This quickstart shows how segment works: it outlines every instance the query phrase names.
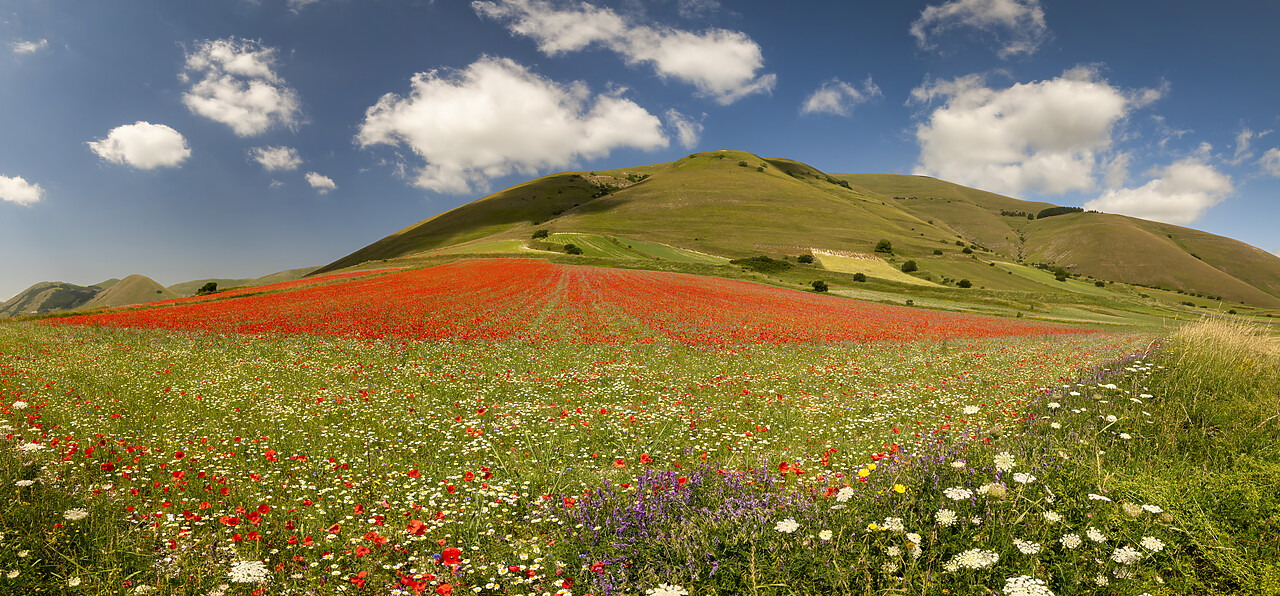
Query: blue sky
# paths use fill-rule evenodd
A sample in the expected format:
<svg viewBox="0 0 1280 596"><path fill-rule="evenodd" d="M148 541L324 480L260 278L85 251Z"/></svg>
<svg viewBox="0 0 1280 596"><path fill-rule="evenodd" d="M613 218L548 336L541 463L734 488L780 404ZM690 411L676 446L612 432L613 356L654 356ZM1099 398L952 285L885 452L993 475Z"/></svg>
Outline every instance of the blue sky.
<svg viewBox="0 0 1280 596"><path fill-rule="evenodd" d="M1238 239L1272 252L1280 250L1280 46L1274 40L1280 6L1246 2L986 0L767 2L716 0L485 0L225 0L220 2L7 0L0 16L0 299L43 279L88 284L140 272L166 284L206 277L250 277L288 268L325 264L406 225L537 175L563 170L600 169L669 161L699 150L738 149L803 161L828 172L920 173L1015 196L1177 223Z"/></svg>

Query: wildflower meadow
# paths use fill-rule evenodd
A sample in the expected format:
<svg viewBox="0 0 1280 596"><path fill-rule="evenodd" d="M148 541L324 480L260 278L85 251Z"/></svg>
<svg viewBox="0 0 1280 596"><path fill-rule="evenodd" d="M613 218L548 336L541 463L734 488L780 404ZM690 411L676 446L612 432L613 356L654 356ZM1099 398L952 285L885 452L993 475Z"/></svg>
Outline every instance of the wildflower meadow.
<svg viewBox="0 0 1280 596"><path fill-rule="evenodd" d="M725 280L506 259L324 278L251 291L64 318L0 324L0 582L3 594L379 595L1056 594L1276 593L1280 588L1280 518L1277 513L1280 352L1274 337L1245 326L1209 322L1177 329L1116 332L873 304Z"/></svg>

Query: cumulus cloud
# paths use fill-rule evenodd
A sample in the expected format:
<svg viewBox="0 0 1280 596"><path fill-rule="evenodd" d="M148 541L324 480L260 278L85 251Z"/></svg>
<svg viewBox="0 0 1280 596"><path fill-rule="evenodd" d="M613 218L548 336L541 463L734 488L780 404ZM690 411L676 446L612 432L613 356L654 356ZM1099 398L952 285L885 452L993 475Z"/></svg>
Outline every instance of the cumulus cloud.
<svg viewBox="0 0 1280 596"><path fill-rule="evenodd" d="M1094 188L1094 173L1100 157L1110 149L1112 128L1132 110L1152 101L1151 90L1124 91L1108 84L1090 67L1077 67L1054 79L1014 85L1003 89L990 89L979 75L925 84L913 90L910 103L935 106L926 119L917 125L916 135L921 151L915 172L1011 195L1030 189L1054 195ZM1127 165L1127 157L1119 165Z"/></svg>
<svg viewBox="0 0 1280 596"><path fill-rule="evenodd" d="M293 170L303 163L297 151L291 147L281 146L273 147L257 147L249 150L250 157L261 165L267 171Z"/></svg>
<svg viewBox="0 0 1280 596"><path fill-rule="evenodd" d="M1265 152L1258 162L1264 173L1280 178L1280 148L1272 148Z"/></svg>
<svg viewBox="0 0 1280 596"><path fill-rule="evenodd" d="M937 46L929 39L950 30L965 27L974 29L992 36L1002 45L998 55L1004 58L1019 55L1029 55L1035 52L1048 33L1043 10L1038 0L953 0L944 4L925 7L919 18L911 24L910 32L922 49L933 49Z"/></svg>
<svg viewBox="0 0 1280 596"><path fill-rule="evenodd" d="M188 158L191 152L184 137L177 131L166 125L140 121L133 124L119 126L111 130L105 138L86 143L92 151L105 160L113 163L129 165L135 168L147 170L163 167L176 167Z"/></svg>
<svg viewBox="0 0 1280 596"><path fill-rule="evenodd" d="M1147 172L1152 179L1141 187L1108 190L1095 199L1084 204L1084 208L1088 209L1121 214L1168 223L1183 225L1192 223L1197 220L1211 207L1225 200L1234 190L1229 176L1221 173L1198 157L1188 157L1173 163L1167 167Z"/></svg>
<svg viewBox="0 0 1280 596"><path fill-rule="evenodd" d="M387 94L367 110L356 139L363 148L379 144L406 145L425 161L413 184L425 189L448 193L466 193L474 188L487 189L486 179L513 173L533 174L540 168L563 167L579 157L590 158L604 156L615 148L628 147L650 150L668 146L659 119L638 105L617 95L598 95L593 98L585 83L562 85L539 76L509 59L484 57L462 70L443 73L436 71L414 74L409 95Z"/></svg>
<svg viewBox="0 0 1280 596"><path fill-rule="evenodd" d="M312 188L317 190L321 195L337 188L336 183L330 178L315 172L308 172L304 175L306 180Z"/></svg>
<svg viewBox="0 0 1280 596"><path fill-rule="evenodd" d="M37 41L17 41L8 43L14 55L32 54L45 48L48 44L47 39L41 39Z"/></svg>
<svg viewBox="0 0 1280 596"><path fill-rule="evenodd" d="M183 102L191 112L229 126L240 137L257 135L276 125L295 126L299 121L300 102L297 94L274 72L275 50L262 45L257 41L229 38L202 42L186 56L185 68L179 79L184 82L195 81L183 97Z"/></svg>
<svg viewBox="0 0 1280 596"><path fill-rule="evenodd" d="M506 22L513 33L534 39L543 53L551 56L581 50L596 44L617 53L629 64L649 64L661 77L676 79L695 86L700 94L726 105L753 93L771 92L776 82L775 74L757 74L763 67L763 57L760 47L744 33L719 28L698 33L667 27L655 27L630 22L612 10L585 3L561 9L544 0L476 0L471 5L478 14Z"/></svg>
<svg viewBox="0 0 1280 596"><path fill-rule="evenodd" d="M832 79L824 83L806 99L801 108L801 114L814 114L823 113L844 116L849 116L855 106L862 104L882 96L882 92L869 75L860 89L837 78Z"/></svg>
<svg viewBox="0 0 1280 596"><path fill-rule="evenodd" d="M12 177L0 175L0 200L15 203L21 205L29 205L40 201L43 197L44 190L36 183L30 183L20 176Z"/></svg>
<svg viewBox="0 0 1280 596"><path fill-rule="evenodd" d="M674 109L669 109L666 113L667 122L670 127L675 129L676 133L676 137L681 146L687 149L692 148L697 145L703 130L703 125L678 111Z"/></svg>

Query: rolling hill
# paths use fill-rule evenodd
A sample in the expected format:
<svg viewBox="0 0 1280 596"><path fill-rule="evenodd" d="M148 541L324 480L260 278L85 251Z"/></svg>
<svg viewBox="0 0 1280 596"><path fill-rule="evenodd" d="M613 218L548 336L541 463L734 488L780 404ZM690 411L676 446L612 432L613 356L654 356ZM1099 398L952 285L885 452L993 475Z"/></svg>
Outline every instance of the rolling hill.
<svg viewBox="0 0 1280 596"><path fill-rule="evenodd" d="M80 286L64 282L40 282L0 304L0 318L9 318L76 309L90 300L103 289L96 286Z"/></svg>
<svg viewBox="0 0 1280 596"><path fill-rule="evenodd" d="M97 294L91 299L78 308L87 310L97 308L117 307L181 297L148 277L138 274L133 274L122 279L107 289Z"/></svg>
<svg viewBox="0 0 1280 596"><path fill-rule="evenodd" d="M733 259L762 254L778 258L816 251L860 260L827 259L830 271L851 273L850 264L865 263L867 276L917 260L916 286L955 287L963 279L991 290L1080 293L1089 283L1068 284L1034 274L1039 270L1063 270L1079 280L1116 283L1269 308L1280 307L1280 257L1238 241L1188 228L1117 215L1083 212L1038 215L1056 205L1016 199L923 176L875 174L828 174L794 160L761 157L742 151L715 151L691 155L674 162L606 171L558 173L531 180L406 227L314 272L319 273L408 256L560 252L561 244L530 239L535 230L547 230L551 239L571 236L624 246L642 242L715 258ZM583 257L664 260L630 251L614 254L588 254ZM892 253L875 253L880 240L890 240Z"/></svg>
<svg viewBox="0 0 1280 596"><path fill-rule="evenodd" d="M216 282L220 290L264 285L300 279L316 267L306 267L277 272L256 278L226 279L202 279L179 283L167 288L145 276L131 275L123 279L112 278L91 286L80 286L64 282L40 282L28 288L0 305L0 319L7 318L132 305L194 295L199 288L209 282Z"/></svg>
<svg viewBox="0 0 1280 596"><path fill-rule="evenodd" d="M183 297L192 296L202 287L209 282L216 283L219 290L225 290L240 287L256 286L289 281L300 279L317 268L315 267L305 267L282 271L255 278L211 278L188 281L168 286L169 290Z"/></svg>

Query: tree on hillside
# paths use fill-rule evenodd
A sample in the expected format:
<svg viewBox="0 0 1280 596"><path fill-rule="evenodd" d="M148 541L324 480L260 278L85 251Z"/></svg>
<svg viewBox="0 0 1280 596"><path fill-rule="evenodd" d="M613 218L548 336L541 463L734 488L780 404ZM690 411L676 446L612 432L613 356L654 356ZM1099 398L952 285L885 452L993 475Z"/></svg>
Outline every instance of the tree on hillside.
<svg viewBox="0 0 1280 596"><path fill-rule="evenodd" d="M207 282L197 290L196 295L204 295L214 293L218 291L216 282Z"/></svg>
<svg viewBox="0 0 1280 596"><path fill-rule="evenodd" d="M549 231L545 229L540 229L535 231L534 231L532 235L532 239L548 238Z"/></svg>
<svg viewBox="0 0 1280 596"><path fill-rule="evenodd" d="M913 272L918 270L917 263L913 260L908 260L902 264L901 269L902 272L907 273Z"/></svg>
<svg viewBox="0 0 1280 596"><path fill-rule="evenodd" d="M892 253L893 251L892 246L890 241L886 239L880 239L876 245L874 251L882 253Z"/></svg>
<svg viewBox="0 0 1280 596"><path fill-rule="evenodd" d="M827 284L823 281L819 281L812 282L813 291L818 292L827 292L829 289Z"/></svg>

